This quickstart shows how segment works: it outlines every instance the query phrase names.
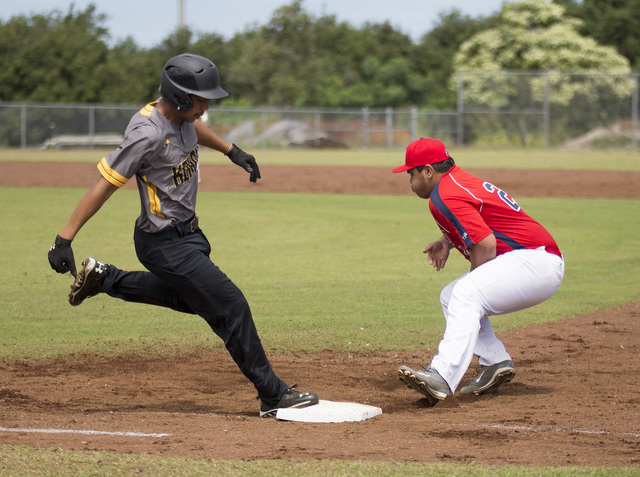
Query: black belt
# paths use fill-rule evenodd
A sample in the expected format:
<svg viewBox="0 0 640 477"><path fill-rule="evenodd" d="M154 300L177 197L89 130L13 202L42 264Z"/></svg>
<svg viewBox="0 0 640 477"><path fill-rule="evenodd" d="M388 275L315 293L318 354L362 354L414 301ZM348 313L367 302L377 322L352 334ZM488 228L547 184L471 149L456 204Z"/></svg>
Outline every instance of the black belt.
<svg viewBox="0 0 640 477"><path fill-rule="evenodd" d="M137 228L135 233L144 235L149 239L155 240L159 239L161 240L170 237L181 237L195 232L199 230L199 220L197 216L194 217L184 222L180 223L175 226L158 232L152 233L145 232Z"/></svg>
<svg viewBox="0 0 640 477"><path fill-rule="evenodd" d="M197 216L194 216L193 218L186 221L175 226L175 229L179 230L184 234L196 232L199 228L199 220Z"/></svg>

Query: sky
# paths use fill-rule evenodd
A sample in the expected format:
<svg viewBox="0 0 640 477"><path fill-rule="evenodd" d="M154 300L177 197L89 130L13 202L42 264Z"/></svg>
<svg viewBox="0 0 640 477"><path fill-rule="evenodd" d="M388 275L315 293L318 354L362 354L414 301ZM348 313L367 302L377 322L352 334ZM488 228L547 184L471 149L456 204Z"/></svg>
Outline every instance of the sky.
<svg viewBox="0 0 640 477"><path fill-rule="evenodd" d="M292 4L293 0L20 0L3 2L0 19L3 23L15 16L31 16L35 14L48 14L55 10L67 13L72 3L76 12L83 11L91 3L97 6L97 12L108 15L107 21L102 25L108 29L111 36L110 45L131 36L139 47L149 48L157 45L179 26L181 11L185 26L197 33L216 33L228 39L253 27L266 24L279 7ZM338 22L346 22L357 28L369 23L382 23L387 21L396 29L408 35L416 42L438 22L440 13L446 13L455 8L472 17L485 16L498 12L506 0L302 0L301 4L304 11L315 17L326 15L335 15Z"/></svg>

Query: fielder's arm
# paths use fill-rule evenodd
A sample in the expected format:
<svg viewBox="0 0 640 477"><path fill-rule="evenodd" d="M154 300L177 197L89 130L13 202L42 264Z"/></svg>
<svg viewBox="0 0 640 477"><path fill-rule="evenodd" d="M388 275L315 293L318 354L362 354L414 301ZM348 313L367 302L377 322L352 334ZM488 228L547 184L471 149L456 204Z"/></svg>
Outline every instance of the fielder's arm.
<svg viewBox="0 0 640 477"><path fill-rule="evenodd" d="M469 248L470 255L471 269L472 270L489 261L495 258L496 256L497 245L495 236L491 232L491 234L478 242Z"/></svg>

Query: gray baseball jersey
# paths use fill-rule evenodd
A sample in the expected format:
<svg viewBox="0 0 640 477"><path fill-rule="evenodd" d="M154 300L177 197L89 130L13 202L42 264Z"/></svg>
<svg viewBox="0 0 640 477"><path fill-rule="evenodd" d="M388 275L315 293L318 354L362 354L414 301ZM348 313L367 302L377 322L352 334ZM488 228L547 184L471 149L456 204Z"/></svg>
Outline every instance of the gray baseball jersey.
<svg viewBox="0 0 640 477"><path fill-rule="evenodd" d="M135 175L141 200L141 213L137 221L137 227L143 231L153 233L172 227L191 218L195 213L197 190L198 148L196 132L192 123L186 122L178 125L165 118L155 107L155 103L150 103L132 117L125 132L125 138L121 145L99 162L98 168L103 177L113 185L120 187Z"/></svg>

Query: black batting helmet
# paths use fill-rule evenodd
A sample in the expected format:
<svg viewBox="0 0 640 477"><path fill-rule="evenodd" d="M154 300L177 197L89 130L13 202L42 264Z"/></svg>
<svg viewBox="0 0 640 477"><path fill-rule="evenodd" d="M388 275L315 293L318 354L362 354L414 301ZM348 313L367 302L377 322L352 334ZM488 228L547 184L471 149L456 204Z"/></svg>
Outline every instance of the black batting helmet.
<svg viewBox="0 0 640 477"><path fill-rule="evenodd" d="M207 99L220 99L225 97L229 94L220 87L220 79L217 67L210 61L202 56L191 54L182 54L170 59L163 68L161 76L161 84L159 89L162 97L179 111L188 111L194 106L190 95L195 95Z"/></svg>

